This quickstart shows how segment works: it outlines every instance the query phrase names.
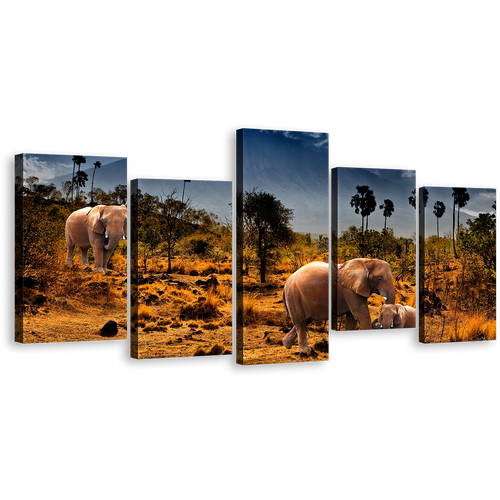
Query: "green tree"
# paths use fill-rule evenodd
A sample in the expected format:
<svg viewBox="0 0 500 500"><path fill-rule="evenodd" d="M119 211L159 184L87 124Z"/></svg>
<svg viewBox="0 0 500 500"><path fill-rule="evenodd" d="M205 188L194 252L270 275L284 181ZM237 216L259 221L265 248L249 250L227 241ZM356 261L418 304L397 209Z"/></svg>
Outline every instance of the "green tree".
<svg viewBox="0 0 500 500"><path fill-rule="evenodd" d="M166 244L167 249L168 267L167 272L172 273L172 257L176 246L181 238L187 234L188 228L184 218L192 210L190 197L185 202L178 200L177 196L178 192L175 187L170 193L162 193L158 198L158 206L160 210L158 217L160 224L162 236Z"/></svg>
<svg viewBox="0 0 500 500"><path fill-rule="evenodd" d="M112 192L109 192L111 199L112 204L119 205L126 204L127 198L127 186L125 185L120 185L122 184L116 186Z"/></svg>
<svg viewBox="0 0 500 500"><path fill-rule="evenodd" d="M144 273L147 273L147 261L149 257L151 257L156 249L162 241L159 221L150 215L141 226L138 232L139 244L140 250L142 250L143 263L144 267Z"/></svg>
<svg viewBox="0 0 500 500"><path fill-rule="evenodd" d="M266 269L273 250L291 241L293 237L293 233L290 226L291 220L293 217L293 210L287 208L272 194L263 191L259 191L255 188L251 191L244 192L242 213L245 229L245 238L249 240L250 246L254 248L259 262L260 274L260 279L261 283L266 283Z"/></svg>
<svg viewBox="0 0 500 500"><path fill-rule="evenodd" d="M486 267L492 271L496 271L496 218L494 214L480 213L478 217L473 221L467 219L468 230L461 231L460 244L460 249L470 255L475 254L481 257Z"/></svg>

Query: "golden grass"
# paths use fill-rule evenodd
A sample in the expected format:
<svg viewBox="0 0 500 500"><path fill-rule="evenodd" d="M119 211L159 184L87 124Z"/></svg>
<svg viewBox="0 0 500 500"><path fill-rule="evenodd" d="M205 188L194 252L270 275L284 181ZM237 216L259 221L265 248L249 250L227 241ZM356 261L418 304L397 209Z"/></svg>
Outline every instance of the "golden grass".
<svg viewBox="0 0 500 500"><path fill-rule="evenodd" d="M205 319L219 317L221 314L219 307L219 295L211 290L209 290L205 296L203 301L201 297L196 302L188 305L181 309L180 315L192 319Z"/></svg>
<svg viewBox="0 0 500 500"><path fill-rule="evenodd" d="M177 258L172 261L172 272L178 274L189 275L194 276L205 275L205 276L216 273L219 274L232 274L232 265L231 261L225 262L218 264L209 259L203 259L199 257L191 257L189 258Z"/></svg>
<svg viewBox="0 0 500 500"><path fill-rule="evenodd" d="M475 315L469 316L463 315L459 315L458 320L452 321L445 330L451 342L456 342L488 340L495 340L496 336L496 320L489 320L480 315Z"/></svg>
<svg viewBox="0 0 500 500"><path fill-rule="evenodd" d="M144 304L139 304L138 311L138 319L139 321L144 320L151 318L152 314L152 310L151 307L147 306Z"/></svg>
<svg viewBox="0 0 500 500"><path fill-rule="evenodd" d="M252 293L244 294L242 302L244 307L241 307L241 301L238 302L237 307L237 313L238 317L243 317L243 322L245 326L251 325L284 326L287 324L287 314L285 309L277 311L273 309L266 308L263 303L263 299L258 292L250 292Z"/></svg>

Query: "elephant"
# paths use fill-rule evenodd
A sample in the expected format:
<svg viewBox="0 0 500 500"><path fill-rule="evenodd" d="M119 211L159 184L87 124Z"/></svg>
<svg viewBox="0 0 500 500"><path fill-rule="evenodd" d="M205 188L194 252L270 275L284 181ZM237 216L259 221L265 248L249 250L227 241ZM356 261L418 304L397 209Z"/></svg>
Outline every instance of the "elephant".
<svg viewBox="0 0 500 500"><path fill-rule="evenodd" d="M94 271L99 272L105 272L111 255L121 239L126 239L127 231L127 209L124 205L116 206L96 205L98 206L83 208L72 213L67 219L65 232L67 245L67 254L66 265L71 266L73 257L73 253L75 245L79 246L82 251L82 266L88 266L88 250L92 247L95 259Z"/></svg>
<svg viewBox="0 0 500 500"><path fill-rule="evenodd" d="M332 265L332 314L338 317L346 315L346 330L354 330L358 321L362 329L373 329L367 302L369 296L373 293L381 295L388 304L395 304L395 291L390 268L387 262L377 259L352 259L338 266ZM306 327L311 320L328 320L328 264L321 262L311 262L298 270L288 278L283 291L283 300L294 325L291 331L283 338L282 342L285 347L290 349L296 337L298 337L298 351L310 351L307 341Z"/></svg>
<svg viewBox="0 0 500 500"><path fill-rule="evenodd" d="M412 307L399 304L384 304L381 309L379 317L372 322L373 328L385 329L394 328L416 328L416 309Z"/></svg>

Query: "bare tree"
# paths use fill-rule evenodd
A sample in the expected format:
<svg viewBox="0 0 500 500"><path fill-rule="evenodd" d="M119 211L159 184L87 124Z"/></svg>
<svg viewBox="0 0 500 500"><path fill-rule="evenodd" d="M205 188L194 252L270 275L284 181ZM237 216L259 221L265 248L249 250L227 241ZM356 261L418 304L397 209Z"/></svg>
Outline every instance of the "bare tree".
<svg viewBox="0 0 500 500"><path fill-rule="evenodd" d="M177 244L187 231L186 215L192 210L192 198L188 198L184 201L178 200L178 192L175 187L171 192L167 193L163 192L158 197L158 206L160 210L159 217L161 232L167 246L168 267L167 272L172 273L172 257Z"/></svg>

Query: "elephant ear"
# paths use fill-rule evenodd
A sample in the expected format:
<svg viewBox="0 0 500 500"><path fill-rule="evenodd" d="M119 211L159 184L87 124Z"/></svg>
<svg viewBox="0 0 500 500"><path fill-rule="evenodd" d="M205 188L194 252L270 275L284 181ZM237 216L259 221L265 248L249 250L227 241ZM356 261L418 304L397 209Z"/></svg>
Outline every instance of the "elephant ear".
<svg viewBox="0 0 500 500"><path fill-rule="evenodd" d="M104 205L97 205L88 213L85 221L87 225L91 227L93 231L100 234L104 234L105 230L104 226L100 220L100 218L105 207Z"/></svg>
<svg viewBox="0 0 500 500"><path fill-rule="evenodd" d="M370 284L368 279L369 271L360 259L354 259L343 264L338 270L338 282L343 286L352 290L363 297L369 297L371 294Z"/></svg>
<svg viewBox="0 0 500 500"><path fill-rule="evenodd" d="M397 306L396 304L397 311L397 315L394 321L394 324L397 325L401 324L401 323L406 321L407 312L405 307L403 305L399 304Z"/></svg>

